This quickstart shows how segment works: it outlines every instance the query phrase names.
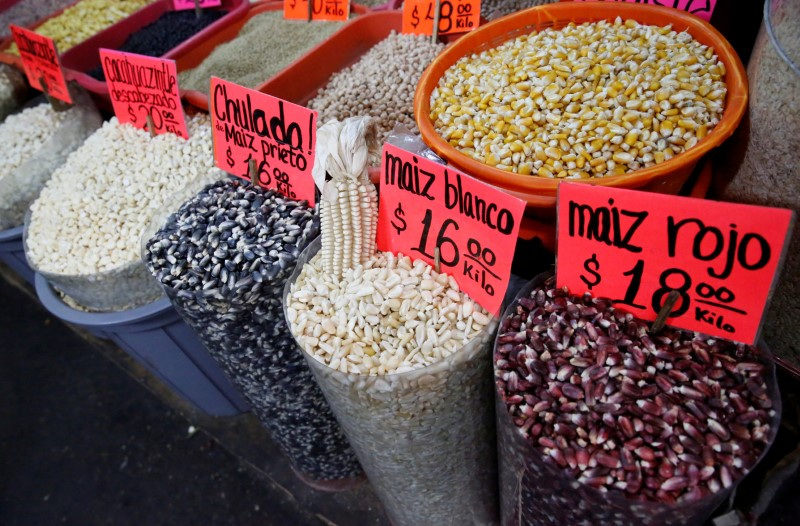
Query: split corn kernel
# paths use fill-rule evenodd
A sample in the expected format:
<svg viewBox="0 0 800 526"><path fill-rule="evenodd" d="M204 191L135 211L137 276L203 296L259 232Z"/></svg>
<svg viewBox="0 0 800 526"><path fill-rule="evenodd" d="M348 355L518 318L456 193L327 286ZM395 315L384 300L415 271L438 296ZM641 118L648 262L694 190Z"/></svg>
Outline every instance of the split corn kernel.
<svg viewBox="0 0 800 526"><path fill-rule="evenodd" d="M156 0L82 0L76 4L67 8L59 15L48 20L35 28L35 32L54 40L58 53L63 53L74 46L125 18L141 8ZM12 44L6 52L19 55L16 44Z"/></svg>
<svg viewBox="0 0 800 526"><path fill-rule="evenodd" d="M459 129L474 139L465 146L456 140L455 147L481 162L508 171L551 178L587 178L626 173L665 161L689 148L713 130L721 119L727 90L724 77L725 68L712 49L667 26L657 27L622 19L577 25L571 24L559 30L549 29L512 39L495 48L464 57L446 71L431 97L431 116L438 133L449 139ZM456 106L466 116L449 120L448 108ZM477 132L491 129L487 135Z"/></svg>

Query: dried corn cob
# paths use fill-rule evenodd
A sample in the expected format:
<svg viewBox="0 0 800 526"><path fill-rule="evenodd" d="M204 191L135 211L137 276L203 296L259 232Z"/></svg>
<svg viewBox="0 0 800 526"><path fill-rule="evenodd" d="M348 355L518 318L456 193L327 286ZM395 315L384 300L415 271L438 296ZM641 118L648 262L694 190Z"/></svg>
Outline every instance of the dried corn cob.
<svg viewBox="0 0 800 526"><path fill-rule="evenodd" d="M376 252L377 214L377 191L368 178L367 165L370 155L376 153L377 143L376 139L377 127L367 117L347 118L344 122L330 121L320 128L318 135L320 144L327 143L322 154L318 153L319 170L324 169L330 179L324 183L320 205L322 246L321 257L324 272L340 277L343 271L365 262Z"/></svg>

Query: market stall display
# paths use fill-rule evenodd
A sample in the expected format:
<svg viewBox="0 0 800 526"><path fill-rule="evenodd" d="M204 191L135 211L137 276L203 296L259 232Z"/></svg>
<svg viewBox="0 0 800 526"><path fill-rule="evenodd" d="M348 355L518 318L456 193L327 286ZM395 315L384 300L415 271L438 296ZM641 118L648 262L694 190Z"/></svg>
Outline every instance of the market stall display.
<svg viewBox="0 0 800 526"><path fill-rule="evenodd" d="M790 208L800 212L800 195L798 191L796 153L800 147L800 28L800 2L767 0L764 6L764 20L748 66L748 76L750 83L750 101L748 117L734 138L725 171L716 183L721 197L726 200ZM800 325L795 321L800 314L800 229L795 227L779 285L775 289L774 296L766 318L764 337L775 355L786 360L793 367L800 371L800 349L797 344L800 334Z"/></svg>
<svg viewBox="0 0 800 526"><path fill-rule="evenodd" d="M323 237L310 245L301 256L296 269L285 289L284 307L290 327L393 524L491 523L495 518L494 463L488 352L495 321L460 290L453 278L407 256L375 252L372 222L377 223L374 190L366 174L369 153L377 132L364 117L326 123L319 132L320 141L328 141L329 158L316 158L331 178L322 188ZM329 228L325 228L326 209L330 209Z"/></svg>
<svg viewBox="0 0 800 526"><path fill-rule="evenodd" d="M182 88L208 94L210 77L215 76L253 89L283 69L307 51L327 38L342 26L341 22L314 21L310 22L284 19L282 10L272 9L253 16L242 28L236 37L217 46L197 67L179 72L179 81Z"/></svg>
<svg viewBox="0 0 800 526"><path fill-rule="evenodd" d="M26 254L31 265L53 285L85 308L101 311L124 310L153 301L161 296L161 291L140 260L140 239L151 218L167 200L180 192L189 195L205 184L223 177L223 172L214 167L211 140L210 118L206 115L198 114L186 120L190 138L184 140L172 134L150 136L147 132L111 119L92 135L57 169L33 205L26 221Z"/></svg>
<svg viewBox="0 0 800 526"><path fill-rule="evenodd" d="M46 101L8 117L0 126L0 141L2 145L0 159L0 230L22 226L28 208L48 181L55 170L65 162L69 155L103 123L99 113L87 96L73 89L72 94L75 104L65 111L57 111Z"/></svg>
<svg viewBox="0 0 800 526"><path fill-rule="evenodd" d="M54 40L59 53L63 53L75 45L130 15L155 0L80 0L64 10L59 14L48 19L39 25L32 28L35 32ZM16 44L12 44L2 51L13 55L18 55Z"/></svg>
<svg viewBox="0 0 800 526"><path fill-rule="evenodd" d="M578 523L585 521L608 523L681 524L702 522L729 495L745 474L755 466L774 440L780 419L780 403L774 367L767 353L755 348L670 327L654 335L646 324L613 307L612 302L586 294L577 297L554 287L554 278L542 275L525 287L506 311L497 336L494 355L503 523L508 524Z"/></svg>
<svg viewBox="0 0 800 526"><path fill-rule="evenodd" d="M212 76L281 98L275 118L252 106L253 92L226 98L226 119L215 128L238 147L263 155L263 165L228 154L229 166L247 167L253 183L229 176L214 163L210 116L186 114L189 138L151 134L113 118L105 124L83 91L61 112L46 103L19 110L27 88L11 39L0 48L0 204L0 258L34 285L45 308L61 319L115 342L186 401L210 415L228 417L251 409L302 481L325 492L348 489L368 478L391 524L578 524L700 524L726 501L771 448L782 419L775 362L800 370L799 331L800 229L796 229L757 345L751 346L672 327L657 330L602 297L572 294L546 273L521 288L499 320L469 283L439 270L445 226L428 236L434 211L480 250L488 245L455 211L475 204L468 217L491 224L486 200L464 192L454 167L527 202L527 230L554 251L556 197L561 180L675 194L689 181L703 198L712 176L708 153L740 128L726 155L714 157L717 196L728 200L800 210L795 156L800 147L800 0L765 0L763 25L745 78L741 60L723 36L707 22L680 10L634 2L558 2L554 0L482 0L482 26L444 41L402 33L401 0L353 3L348 22L285 20L281 2L223 0L221 7L173 11L172 0L21 0L0 14L0 26L17 23L56 40L66 76L106 96L99 47L175 60L183 101L207 112ZM444 202L430 205L418 251L433 243L435 264L376 249L378 193L368 174L388 137L425 158L443 159ZM271 161L299 153L313 157L317 207L256 185L265 168L294 181L304 170L282 174ZM577 209L582 231L610 246L620 241L620 191L613 190L615 210ZM434 177L412 156L397 165L398 186L423 199ZM746 233L731 222L730 240L699 218L686 220L700 229L693 246L705 269L709 237L735 245ZM160 90L172 74L122 61L131 86ZM419 225L421 207L403 200L391 209L404 228ZM698 302L747 315L750 308L712 302L697 283ZM287 100L319 113L286 120ZM290 144L294 128L317 132L302 148ZM727 254L748 263L747 242ZM616 252L601 264L628 268ZM638 279L644 260L622 275ZM653 208L676 210L643 193ZM127 96L160 97L134 88ZM390 196L387 174L381 197Z"/></svg>
<svg viewBox="0 0 800 526"><path fill-rule="evenodd" d="M416 132L413 110L413 99L416 86L423 71L445 46L441 43L431 42L430 37L400 34L393 31L387 37L372 47L355 64L334 74L324 88L308 103L308 107L319 112L318 123L324 123L332 119L339 120L357 116L370 116L375 119L380 131L379 138L382 143L395 125L400 124Z"/></svg>
<svg viewBox="0 0 800 526"><path fill-rule="evenodd" d="M156 219L151 229L155 234L145 236L144 257L149 269L163 287L176 309L200 337L210 352L242 394L301 477L316 487L334 489L361 475L361 469L300 353L295 347L282 310L282 291L301 251L319 230L318 217L305 201L295 201L237 180L225 180L206 187L193 197L167 211L170 217Z"/></svg>

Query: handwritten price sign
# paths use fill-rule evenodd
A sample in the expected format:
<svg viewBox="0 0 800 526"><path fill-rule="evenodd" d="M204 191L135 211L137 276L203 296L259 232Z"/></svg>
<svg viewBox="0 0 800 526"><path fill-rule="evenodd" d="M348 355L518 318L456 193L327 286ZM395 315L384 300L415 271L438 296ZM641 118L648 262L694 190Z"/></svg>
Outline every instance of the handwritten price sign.
<svg viewBox="0 0 800 526"><path fill-rule="evenodd" d="M193 9L197 7L203 8L216 7L222 5L222 0L173 0L174 11L183 10Z"/></svg>
<svg viewBox="0 0 800 526"><path fill-rule="evenodd" d="M498 313L508 284L516 240L525 205L523 201L451 168L433 162L386 143L382 153L381 180L377 242L379 250L402 254L434 264L435 248L439 248L441 270L453 276L461 289L491 313Z"/></svg>
<svg viewBox="0 0 800 526"><path fill-rule="evenodd" d="M663 6L678 9L695 15L706 20L710 20L716 4L718 0L573 0L576 1L610 1L646 4Z"/></svg>
<svg viewBox="0 0 800 526"><path fill-rule="evenodd" d="M557 286L567 286L575 295L589 291L592 295L612 299L617 306L645 320L653 320L671 291L676 290L680 296L668 319L670 325L750 344L756 342L761 319L777 275L793 218L793 212L789 210L728 203L587 185L562 183L558 192Z"/></svg>
<svg viewBox="0 0 800 526"><path fill-rule="evenodd" d="M276 190L283 195L298 200L307 200L311 206L315 203L315 186L312 176L315 153L317 112L277 98L212 76L211 83L211 111L215 161L218 167L234 175L251 180L249 168L251 159L257 163L257 180L262 187Z"/></svg>
<svg viewBox="0 0 800 526"><path fill-rule="evenodd" d="M53 40L21 27L12 24L9 27L18 48L28 82L33 88L46 92L51 96L67 103L72 103L62 69L55 44Z"/></svg>
<svg viewBox="0 0 800 526"><path fill-rule="evenodd" d="M446 34L467 32L477 28L480 22L480 10L481 4L480 0L441 0L440 5L439 28L438 33L441 35ZM403 5L402 26L402 33L429 35L433 34L433 28L436 4L434 0L405 0Z"/></svg>
<svg viewBox="0 0 800 526"><path fill-rule="evenodd" d="M348 20L350 12L350 5L349 0L284 0L284 19L308 20L309 10L309 1L313 2L311 6L311 20L345 21Z"/></svg>
<svg viewBox="0 0 800 526"><path fill-rule="evenodd" d="M115 114L120 122L130 124L142 129L147 129L147 117L150 115L155 134L171 133L188 140L188 132L180 99L175 61L106 49L100 49L100 57Z"/></svg>

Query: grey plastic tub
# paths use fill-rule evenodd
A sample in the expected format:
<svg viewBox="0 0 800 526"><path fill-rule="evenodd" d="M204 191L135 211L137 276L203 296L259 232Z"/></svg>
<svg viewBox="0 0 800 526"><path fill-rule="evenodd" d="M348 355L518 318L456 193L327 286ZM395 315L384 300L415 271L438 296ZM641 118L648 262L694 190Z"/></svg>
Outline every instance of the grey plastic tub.
<svg viewBox="0 0 800 526"><path fill-rule="evenodd" d="M34 283L34 272L28 264L25 256L22 237L23 237L23 227L19 226L8 230L0 231L0 259L33 286Z"/></svg>
<svg viewBox="0 0 800 526"><path fill-rule="evenodd" d="M247 404L232 387L208 352L192 331L182 320L165 297L144 306L122 312L85 312L74 309L62 301L43 276L35 274L35 286L38 297L46 309L52 314L63 321L85 328L98 337L112 340L166 384L170 388L201 411L213 416L232 416L248 410Z"/></svg>

